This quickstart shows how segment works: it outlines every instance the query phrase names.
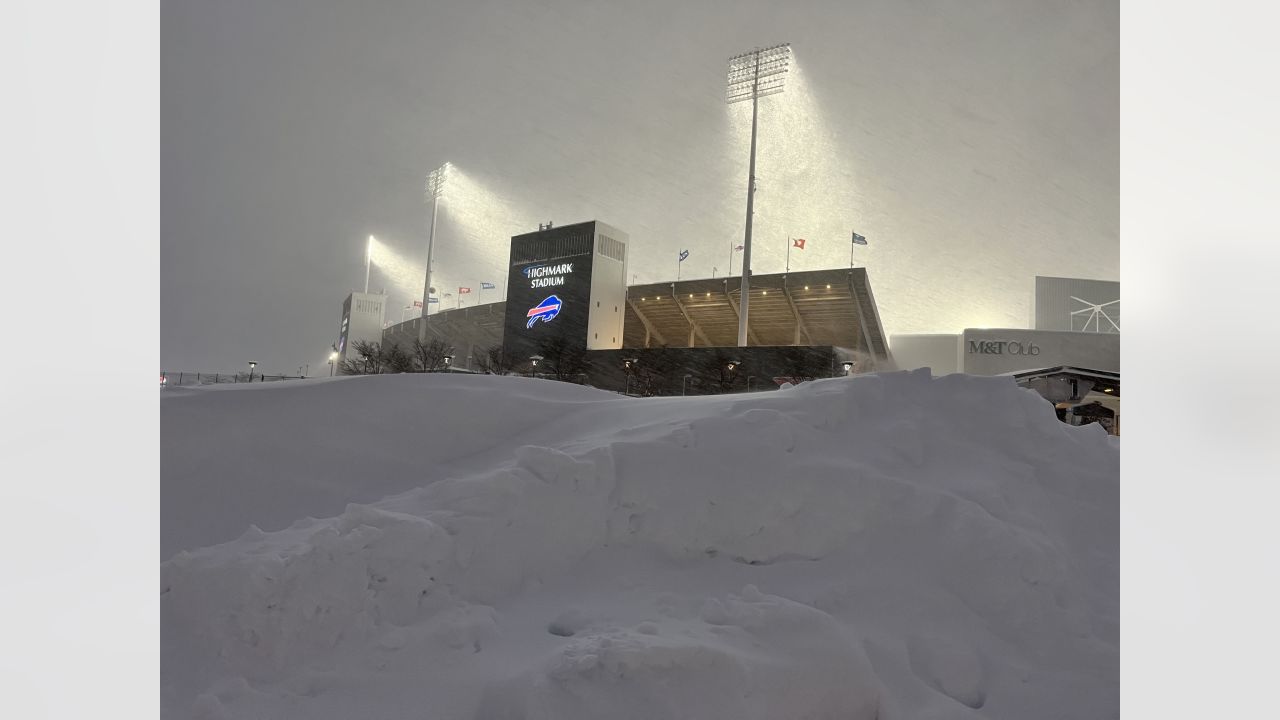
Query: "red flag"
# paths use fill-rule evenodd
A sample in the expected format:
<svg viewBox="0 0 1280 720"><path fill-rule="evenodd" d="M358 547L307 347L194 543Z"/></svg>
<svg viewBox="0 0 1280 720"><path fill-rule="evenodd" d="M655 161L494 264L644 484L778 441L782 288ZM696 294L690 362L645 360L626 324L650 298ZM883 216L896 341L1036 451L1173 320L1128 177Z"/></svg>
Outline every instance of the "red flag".
<svg viewBox="0 0 1280 720"><path fill-rule="evenodd" d="M467 287L459 287L458 291L460 295L461 294L467 294L471 292L471 288Z"/></svg>
<svg viewBox="0 0 1280 720"><path fill-rule="evenodd" d="M422 302L420 301L415 301L417 300L413 301L413 307L417 308L421 308L422 306Z"/></svg>
<svg viewBox="0 0 1280 720"><path fill-rule="evenodd" d="M806 240L802 238L794 238L793 241L793 246L797 248L802 250L805 248L805 244Z"/></svg>

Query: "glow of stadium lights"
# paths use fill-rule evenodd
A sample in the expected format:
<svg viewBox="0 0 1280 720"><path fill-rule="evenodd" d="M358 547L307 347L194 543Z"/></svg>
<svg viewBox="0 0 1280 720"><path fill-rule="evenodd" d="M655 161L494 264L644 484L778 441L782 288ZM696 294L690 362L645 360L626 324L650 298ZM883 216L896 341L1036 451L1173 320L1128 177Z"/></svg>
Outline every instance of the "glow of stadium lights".
<svg viewBox="0 0 1280 720"><path fill-rule="evenodd" d="M782 92L791 55L790 44L785 43L767 48L759 48L730 58L727 81L726 104L748 100L752 101L752 120L750 145L746 216L740 286L738 347L746 347L748 339L749 287L751 263L751 235L754 206L756 150L758 119L758 98Z"/></svg>
<svg viewBox="0 0 1280 720"><path fill-rule="evenodd" d="M426 318L429 312L430 304L431 275L434 240L439 200L444 190L451 164L447 162L427 175L425 190L425 196L431 203L431 214L423 295L422 300L422 317ZM426 341L426 322L420 326L420 340Z"/></svg>

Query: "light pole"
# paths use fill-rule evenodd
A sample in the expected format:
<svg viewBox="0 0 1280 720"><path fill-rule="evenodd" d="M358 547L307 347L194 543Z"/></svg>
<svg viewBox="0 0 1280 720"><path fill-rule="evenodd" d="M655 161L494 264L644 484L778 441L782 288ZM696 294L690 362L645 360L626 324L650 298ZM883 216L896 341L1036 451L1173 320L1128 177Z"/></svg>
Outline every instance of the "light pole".
<svg viewBox="0 0 1280 720"><path fill-rule="evenodd" d="M336 349L330 355L328 360L330 367L330 377L334 376L334 366L338 356Z"/></svg>
<svg viewBox="0 0 1280 720"><path fill-rule="evenodd" d="M740 361L736 360L731 360L727 362L727 367L729 378L729 384L731 389Z"/></svg>
<svg viewBox="0 0 1280 720"><path fill-rule="evenodd" d="M451 164L447 162L429 174L426 181L426 197L431 203L432 208L428 242L424 289L422 304L422 317L424 321L419 329L419 340L426 342L426 319L429 314L433 247L439 200L443 192Z"/></svg>
<svg viewBox="0 0 1280 720"><path fill-rule="evenodd" d="M364 292L367 294L369 290L369 285L372 249L374 241L374 236L370 235L368 238L366 253L366 275L364 288Z"/></svg>
<svg viewBox="0 0 1280 720"><path fill-rule="evenodd" d="M747 391L751 393L752 386L752 382L754 378L754 376L748 376L747 381Z"/></svg>
<svg viewBox="0 0 1280 720"><path fill-rule="evenodd" d="M693 377L689 374L684 374L682 381L682 396L687 396L687 381Z"/></svg>
<svg viewBox="0 0 1280 720"><path fill-rule="evenodd" d="M843 369L846 376L851 374L851 371L854 365L854 363L850 361L846 361L842 363Z"/></svg>
<svg viewBox="0 0 1280 720"><path fill-rule="evenodd" d="M543 359L541 355L535 355L530 357L531 366L533 367L532 374L535 378L537 375L536 369L539 361Z"/></svg>
<svg viewBox="0 0 1280 720"><path fill-rule="evenodd" d="M631 377L635 367L638 363L638 359L634 358L628 358L623 361L624 370L626 378L626 382L624 388L624 395L629 395L629 388Z"/></svg>
<svg viewBox="0 0 1280 720"><path fill-rule="evenodd" d="M758 116L758 98L782 92L791 52L789 42L767 48L757 49L730 58L727 82L726 102L730 104L748 99L752 101L752 116L745 230L743 249L744 254L740 289L738 347L746 347L748 338L748 314L751 259L751 237L753 213L753 198L756 186L755 169Z"/></svg>
<svg viewBox="0 0 1280 720"><path fill-rule="evenodd" d="M445 372L451 372L451 364L453 357L452 355L444 355L443 359L445 367Z"/></svg>
<svg viewBox="0 0 1280 720"><path fill-rule="evenodd" d="M252 382L253 375L257 362L255 361L248 361L250 368L249 382Z"/></svg>

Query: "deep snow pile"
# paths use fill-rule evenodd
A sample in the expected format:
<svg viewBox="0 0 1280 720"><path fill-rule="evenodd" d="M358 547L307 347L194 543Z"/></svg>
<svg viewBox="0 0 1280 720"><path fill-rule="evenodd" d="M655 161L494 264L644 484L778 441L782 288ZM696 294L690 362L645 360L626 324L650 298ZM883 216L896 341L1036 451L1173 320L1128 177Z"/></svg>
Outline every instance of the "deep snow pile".
<svg viewBox="0 0 1280 720"><path fill-rule="evenodd" d="M167 551L183 548L162 564L162 686L165 717L662 719L1108 718L1118 716L1118 445L1095 426L1075 428L1058 423L1049 404L1005 378L931 377L924 371L818 381L771 394L640 400L550 381L453 375L393 376L167 391L162 400L162 520Z"/></svg>

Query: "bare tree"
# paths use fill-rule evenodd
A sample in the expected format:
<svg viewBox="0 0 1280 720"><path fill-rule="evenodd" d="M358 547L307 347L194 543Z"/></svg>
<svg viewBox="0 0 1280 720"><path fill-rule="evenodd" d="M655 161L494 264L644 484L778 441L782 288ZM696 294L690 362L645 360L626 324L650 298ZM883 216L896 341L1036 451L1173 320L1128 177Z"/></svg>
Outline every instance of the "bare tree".
<svg viewBox="0 0 1280 720"><path fill-rule="evenodd" d="M397 344L383 345L381 349L381 364L382 372L389 373L404 373L415 372L414 358Z"/></svg>
<svg viewBox="0 0 1280 720"><path fill-rule="evenodd" d="M419 339L415 339L413 345L413 356L412 360L414 369L409 372L440 372L446 368L445 357L454 355L454 347L437 338L433 338L425 343Z"/></svg>
<svg viewBox="0 0 1280 720"><path fill-rule="evenodd" d="M585 348L571 345L562 337L553 337L545 340L539 344L539 350L547 371L554 375L556 380L565 381L577 381L591 368Z"/></svg>
<svg viewBox="0 0 1280 720"><path fill-rule="evenodd" d="M375 343L359 340L352 343L352 348L355 352L355 357L342 360L339 365L339 373L346 375L358 375L377 374L382 372L383 364L383 352L380 343Z"/></svg>
<svg viewBox="0 0 1280 720"><path fill-rule="evenodd" d="M514 365L509 356L505 353L502 345L494 345L489 347L480 355L476 359L476 366L479 371L485 374L505 375L510 372Z"/></svg>

